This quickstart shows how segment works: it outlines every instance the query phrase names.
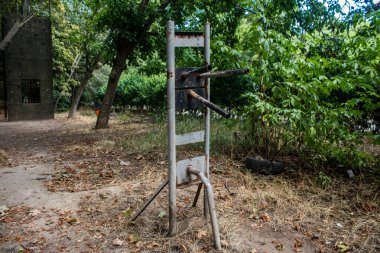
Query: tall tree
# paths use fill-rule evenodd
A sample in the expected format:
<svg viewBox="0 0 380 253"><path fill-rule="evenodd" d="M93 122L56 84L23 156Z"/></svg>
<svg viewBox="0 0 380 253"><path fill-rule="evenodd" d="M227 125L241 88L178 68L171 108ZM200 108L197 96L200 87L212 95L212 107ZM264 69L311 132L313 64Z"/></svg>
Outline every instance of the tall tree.
<svg viewBox="0 0 380 253"><path fill-rule="evenodd" d="M141 2L116 0L117 1L105 1L108 3L104 5L104 1L94 1L92 5L94 8L99 10L99 24L108 28L112 32L113 48L115 52L115 56L112 62L112 67L103 101L101 107L101 111L96 124L96 128L106 128L108 125L109 116L115 95L117 85L121 74L124 69L127 58L131 56L136 48L142 44L147 40L149 30L158 17L161 17L166 8L169 4L171 0L166 0L158 2L151 2L148 0L142 0Z"/></svg>
<svg viewBox="0 0 380 253"><path fill-rule="evenodd" d="M67 18L70 22L70 24L79 27L78 40L80 59L77 66L74 70L75 74L70 76L77 81L73 83L71 87L72 98L68 117L73 118L74 117L82 95L84 90L93 74L93 73L100 65L103 54L102 50L105 44L103 40L105 36L103 33L99 32L94 29L93 14L91 9L86 4L86 2L78 0L64 0Z"/></svg>
<svg viewBox="0 0 380 253"><path fill-rule="evenodd" d="M219 15L237 9L233 1L224 1L208 0L204 1L196 0L191 2L182 0L163 0L159 1L141 0L119 0L87 1L97 15L95 19L99 29L106 29L110 34L110 52L112 69L108 81L107 87L103 101L100 114L96 124L96 128L104 128L108 126L109 116L120 76L126 65L127 60L131 61L135 57L137 52L141 53L148 52L150 48L154 45L153 40L157 37L161 39L160 44L164 44L162 36L151 36L151 32L155 31L164 36L164 22L170 18L176 21L178 27L191 28L200 28L200 23L204 23L207 19L211 22L219 19L220 22L215 22L214 28L226 32L232 29L228 26L233 19L236 23L243 11L239 9L239 15ZM224 20L220 19L221 16Z"/></svg>
<svg viewBox="0 0 380 253"><path fill-rule="evenodd" d="M93 74L93 72L101 65L99 64L101 57L101 52L96 52L96 55L91 55L86 51L84 51L85 55L84 66L84 71L81 75L80 79L79 80L79 85L75 87L73 87L73 90L72 99L69 111L68 118L74 118L82 95L89 81Z"/></svg>

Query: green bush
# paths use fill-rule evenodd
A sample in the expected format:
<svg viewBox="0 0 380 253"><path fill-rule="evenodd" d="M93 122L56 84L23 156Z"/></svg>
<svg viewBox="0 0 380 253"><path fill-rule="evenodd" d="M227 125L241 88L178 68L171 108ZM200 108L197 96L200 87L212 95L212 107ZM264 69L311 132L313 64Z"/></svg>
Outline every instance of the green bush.
<svg viewBox="0 0 380 253"><path fill-rule="evenodd" d="M251 82L244 96L247 101L244 111L250 133L256 152L267 158L272 159L285 153L298 154L306 159L333 162L348 168L364 168L372 164L370 156L356 148L363 135L357 129L367 129L366 122L373 121L378 130L377 116L380 109L380 82L379 67L380 57L379 53L380 38L376 31L380 19L363 19L348 33L335 33L326 29L322 32L298 34L285 34L275 29L276 19L268 20L265 24L261 22L266 16L255 19L245 20L240 29L241 65L250 64L251 74Z"/></svg>
<svg viewBox="0 0 380 253"><path fill-rule="evenodd" d="M127 73L123 74L121 78L117 87L114 103L114 107L124 108L125 107L135 107L136 109L140 109L144 108L149 109L159 109L163 108L166 104L166 77L164 73L160 74L152 75L148 76L141 74L135 69L131 67ZM106 86L103 86L100 91L98 96L103 98Z"/></svg>

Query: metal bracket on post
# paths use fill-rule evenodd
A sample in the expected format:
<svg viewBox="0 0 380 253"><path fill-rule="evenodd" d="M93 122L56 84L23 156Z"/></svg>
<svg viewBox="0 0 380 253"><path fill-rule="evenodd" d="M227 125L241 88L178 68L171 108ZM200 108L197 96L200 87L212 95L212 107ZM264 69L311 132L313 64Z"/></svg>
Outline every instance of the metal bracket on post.
<svg viewBox="0 0 380 253"><path fill-rule="evenodd" d="M216 250L221 250L221 244L220 237L219 228L217 220L216 210L213 191L212 186L209 180L205 175L204 172L200 171L193 167L193 166L189 165L187 168L187 172L194 175L198 176L202 182L205 186L207 193L207 197L209 209L211 220L212 227L214 238L214 242Z"/></svg>

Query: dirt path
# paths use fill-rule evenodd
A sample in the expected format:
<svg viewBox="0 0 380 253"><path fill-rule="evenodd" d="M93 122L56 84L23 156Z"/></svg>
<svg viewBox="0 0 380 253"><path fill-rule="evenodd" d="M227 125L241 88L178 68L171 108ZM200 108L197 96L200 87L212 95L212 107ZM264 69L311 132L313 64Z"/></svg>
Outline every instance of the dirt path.
<svg viewBox="0 0 380 253"><path fill-rule="evenodd" d="M81 117L80 120L69 120L61 115L55 120L19 122L0 122L0 146L2 167L0 169L0 207L2 211L0 231L0 252L17 252L21 250L41 252L54 252L67 248L69 252L87 251L86 247L75 245L69 239L62 241L56 238L66 234L76 234L77 227L72 226L58 230L54 228L72 214L80 211L80 203L83 196L94 194L119 194L123 186L118 185L105 187L97 190L91 190L76 192L55 192L49 191L45 184L49 181L59 165L66 164L76 161L75 156L65 160L62 150L77 144L84 145L89 145L99 140L117 137L119 135L97 132L92 129L95 123L94 118ZM57 240L57 243L50 243Z"/></svg>
<svg viewBox="0 0 380 253"><path fill-rule="evenodd" d="M178 236L168 239L166 235L166 196L164 192L133 227L127 227L127 218L155 188L165 175L166 167L163 160L165 155L164 151L152 159L145 158L131 150L124 150L116 141L145 131L143 124L132 123L128 124L115 123L111 129L99 131L92 130L95 119L83 117L78 120L68 120L60 115L56 120L36 122L0 122L0 161L3 165L0 169L0 252L64 252L212 252L212 239L209 227L188 228ZM215 177L215 188L220 216L224 252L299 252L317 252L317 247L304 235L288 226L271 223L272 218L258 217L256 221L247 223L247 217L242 216L242 208L235 205L242 199L236 199L236 203L226 201L226 190L222 186L224 178ZM179 194L179 217L189 211L194 216L202 216L185 207L192 195L184 191Z"/></svg>

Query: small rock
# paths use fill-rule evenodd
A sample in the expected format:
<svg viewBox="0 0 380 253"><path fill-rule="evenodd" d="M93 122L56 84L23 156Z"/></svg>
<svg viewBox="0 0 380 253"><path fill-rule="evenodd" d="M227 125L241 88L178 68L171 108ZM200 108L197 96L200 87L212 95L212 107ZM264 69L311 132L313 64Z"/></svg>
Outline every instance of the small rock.
<svg viewBox="0 0 380 253"><path fill-rule="evenodd" d="M340 223L336 223L336 226L339 228L343 228L343 225Z"/></svg>
<svg viewBox="0 0 380 253"><path fill-rule="evenodd" d="M129 166L130 165L130 161L126 161L120 160L120 165L123 166Z"/></svg>
<svg viewBox="0 0 380 253"><path fill-rule="evenodd" d="M355 176L352 170L347 170L347 171L349 178L353 178Z"/></svg>
<svg viewBox="0 0 380 253"><path fill-rule="evenodd" d="M115 246L122 246L124 242L125 241L123 241L118 238L114 239L116 240L113 240L112 244Z"/></svg>
<svg viewBox="0 0 380 253"><path fill-rule="evenodd" d="M320 238L320 234L317 233L313 233L312 238L313 239L319 239Z"/></svg>

